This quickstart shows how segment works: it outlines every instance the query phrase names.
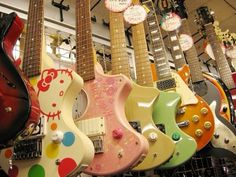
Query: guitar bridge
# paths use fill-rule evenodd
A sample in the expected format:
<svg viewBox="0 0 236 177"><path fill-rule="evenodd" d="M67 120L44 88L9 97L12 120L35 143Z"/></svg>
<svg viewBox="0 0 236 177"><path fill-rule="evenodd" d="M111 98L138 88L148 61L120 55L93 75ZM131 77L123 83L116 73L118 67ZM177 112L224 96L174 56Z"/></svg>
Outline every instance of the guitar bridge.
<svg viewBox="0 0 236 177"><path fill-rule="evenodd" d="M139 121L130 121L129 123L132 127L134 129L138 132L141 133L142 129L141 131L141 126Z"/></svg>
<svg viewBox="0 0 236 177"><path fill-rule="evenodd" d="M103 117L98 117L96 118L89 119L83 120L81 120L77 122L77 127L86 135L90 138L93 143L94 147L95 147L95 153L102 153L104 152L103 143L103 137L105 134L105 122Z"/></svg>
<svg viewBox="0 0 236 177"><path fill-rule="evenodd" d="M40 158L42 155L42 139L45 135L46 131L45 123L45 119L44 118L40 118L40 120L34 131L33 131L31 135L27 136L27 138L23 140L21 140L15 143L13 149L13 159L16 160L20 160L31 159Z"/></svg>
<svg viewBox="0 0 236 177"><path fill-rule="evenodd" d="M174 78L170 78L172 79L167 79L158 81L157 80L156 85L158 89L163 91L172 89L176 88L176 83Z"/></svg>
<svg viewBox="0 0 236 177"><path fill-rule="evenodd" d="M27 140L24 140L17 143L14 147L14 153L13 158L14 160L18 160L33 159L38 158L42 156L42 139L31 139Z"/></svg>

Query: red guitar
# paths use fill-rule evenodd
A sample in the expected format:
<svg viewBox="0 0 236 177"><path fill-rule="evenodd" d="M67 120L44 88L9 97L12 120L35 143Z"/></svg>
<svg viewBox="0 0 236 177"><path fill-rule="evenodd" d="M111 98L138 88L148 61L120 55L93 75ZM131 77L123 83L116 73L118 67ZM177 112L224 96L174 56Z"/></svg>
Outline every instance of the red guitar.
<svg viewBox="0 0 236 177"><path fill-rule="evenodd" d="M0 20L0 44L1 42L0 51L0 116L0 149L12 145L12 140L15 140L19 135L24 136L28 135L34 128L37 124L39 120L39 103L35 92L33 88L29 83L27 79L23 75L21 70L15 66L13 59L12 51L17 39L21 33L23 29L23 23L20 19L14 12L10 14L5 16Z"/></svg>

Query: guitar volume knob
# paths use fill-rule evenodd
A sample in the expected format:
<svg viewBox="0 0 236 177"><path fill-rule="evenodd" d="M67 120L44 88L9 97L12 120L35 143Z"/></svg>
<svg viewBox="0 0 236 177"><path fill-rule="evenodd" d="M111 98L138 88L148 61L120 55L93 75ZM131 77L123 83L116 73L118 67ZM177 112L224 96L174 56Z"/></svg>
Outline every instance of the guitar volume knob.
<svg viewBox="0 0 236 177"><path fill-rule="evenodd" d="M197 129L195 132L195 134L197 137L201 137L203 135L203 131L201 129Z"/></svg>
<svg viewBox="0 0 236 177"><path fill-rule="evenodd" d="M117 139L121 139L123 135L123 133L122 129L119 128L114 130L113 129L112 134L113 138Z"/></svg>
<svg viewBox="0 0 236 177"><path fill-rule="evenodd" d="M201 114L206 115L208 113L208 109L205 107L204 107L200 110Z"/></svg>
<svg viewBox="0 0 236 177"><path fill-rule="evenodd" d="M193 115L192 120L194 123L200 122L199 121L199 116L197 115Z"/></svg>
<svg viewBox="0 0 236 177"><path fill-rule="evenodd" d="M207 121L204 123L204 128L208 130L212 127L212 126L211 122Z"/></svg>
<svg viewBox="0 0 236 177"><path fill-rule="evenodd" d="M52 139L53 143L58 144L59 144L63 141L64 135L62 131L55 131L52 135Z"/></svg>
<svg viewBox="0 0 236 177"><path fill-rule="evenodd" d="M151 142L155 142L156 141L158 137L157 133L151 132L150 134L149 132L148 138Z"/></svg>

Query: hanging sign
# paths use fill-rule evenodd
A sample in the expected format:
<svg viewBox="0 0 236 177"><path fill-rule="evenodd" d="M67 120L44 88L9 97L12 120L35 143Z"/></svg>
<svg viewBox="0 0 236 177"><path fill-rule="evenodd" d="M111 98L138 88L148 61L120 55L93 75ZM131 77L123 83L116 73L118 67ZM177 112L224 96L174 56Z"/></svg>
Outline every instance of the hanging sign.
<svg viewBox="0 0 236 177"><path fill-rule="evenodd" d="M132 1L133 0L105 0L105 7L111 11L114 12L121 12L123 11L131 5Z"/></svg>
<svg viewBox="0 0 236 177"><path fill-rule="evenodd" d="M129 7L124 11L124 18L127 23L132 24L134 25L142 22L146 19L147 15L146 11L143 6L139 5L133 5Z"/></svg>
<svg viewBox="0 0 236 177"><path fill-rule="evenodd" d="M168 31L173 31L177 29L181 26L181 19L177 14L173 13L167 13L169 14L165 14L162 19L161 22L161 26L163 30Z"/></svg>
<svg viewBox="0 0 236 177"><path fill-rule="evenodd" d="M181 34L179 38L180 45L183 51L187 51L188 50L192 47L194 42L193 41L192 37L186 34Z"/></svg>

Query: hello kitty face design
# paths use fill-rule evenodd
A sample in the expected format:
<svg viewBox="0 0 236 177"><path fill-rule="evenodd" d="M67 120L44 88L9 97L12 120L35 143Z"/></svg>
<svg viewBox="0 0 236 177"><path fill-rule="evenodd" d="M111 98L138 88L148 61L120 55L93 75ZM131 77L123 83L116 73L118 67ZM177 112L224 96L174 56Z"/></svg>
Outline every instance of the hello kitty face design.
<svg viewBox="0 0 236 177"><path fill-rule="evenodd" d="M60 118L62 101L65 93L71 83L72 79L73 81L72 71L68 69L54 69L50 68L52 69L47 69L42 72L41 77L37 84L38 92L38 97L40 104L41 113L45 116L46 116L47 120L52 119L54 120L56 117L59 121Z"/></svg>

